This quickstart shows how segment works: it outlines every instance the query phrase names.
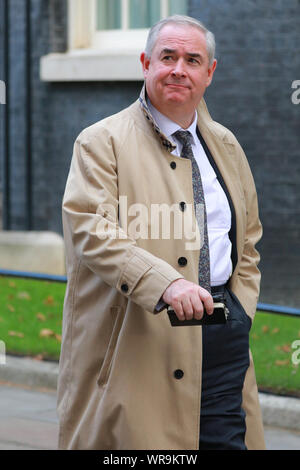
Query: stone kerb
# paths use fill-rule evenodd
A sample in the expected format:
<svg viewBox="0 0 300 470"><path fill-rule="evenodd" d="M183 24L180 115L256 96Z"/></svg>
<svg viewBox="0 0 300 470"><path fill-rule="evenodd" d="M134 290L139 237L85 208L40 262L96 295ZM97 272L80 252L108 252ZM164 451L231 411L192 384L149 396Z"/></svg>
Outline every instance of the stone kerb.
<svg viewBox="0 0 300 470"><path fill-rule="evenodd" d="M4 269L20 271L26 271L50 274L59 275L66 275L65 260L65 255L64 242L62 236L54 232L40 231L17 232L11 231L0 231L0 269Z"/></svg>

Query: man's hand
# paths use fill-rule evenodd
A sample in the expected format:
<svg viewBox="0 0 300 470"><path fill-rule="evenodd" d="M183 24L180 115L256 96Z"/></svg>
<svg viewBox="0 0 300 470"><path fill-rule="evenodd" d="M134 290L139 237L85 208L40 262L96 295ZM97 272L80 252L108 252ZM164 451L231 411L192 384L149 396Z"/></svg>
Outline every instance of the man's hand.
<svg viewBox="0 0 300 470"><path fill-rule="evenodd" d="M163 294L162 299L173 308L179 320L189 320L193 318L200 320L203 316L204 308L208 314L212 314L214 309L212 296L208 291L198 285L184 279L178 279L170 284Z"/></svg>

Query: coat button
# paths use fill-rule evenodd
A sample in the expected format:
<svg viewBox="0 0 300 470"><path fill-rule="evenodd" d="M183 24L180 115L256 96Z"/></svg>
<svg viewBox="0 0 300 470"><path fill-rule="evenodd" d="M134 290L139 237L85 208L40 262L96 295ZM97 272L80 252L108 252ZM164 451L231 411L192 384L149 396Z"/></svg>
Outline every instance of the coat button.
<svg viewBox="0 0 300 470"><path fill-rule="evenodd" d="M128 293L129 288L127 284L126 283L121 285L121 290L126 293L127 291Z"/></svg>
<svg viewBox="0 0 300 470"><path fill-rule="evenodd" d="M179 205L182 212L184 212L186 208L186 203L184 202L180 202Z"/></svg>
<svg viewBox="0 0 300 470"><path fill-rule="evenodd" d="M187 264L187 259L184 257L180 257L178 260L178 264L181 266L186 266Z"/></svg>
<svg viewBox="0 0 300 470"><path fill-rule="evenodd" d="M174 371L174 377L179 380L180 379L184 376L184 372L180 369L178 369Z"/></svg>
<svg viewBox="0 0 300 470"><path fill-rule="evenodd" d="M170 166L173 170L176 169L176 165L177 167L176 162L172 161L170 164Z"/></svg>

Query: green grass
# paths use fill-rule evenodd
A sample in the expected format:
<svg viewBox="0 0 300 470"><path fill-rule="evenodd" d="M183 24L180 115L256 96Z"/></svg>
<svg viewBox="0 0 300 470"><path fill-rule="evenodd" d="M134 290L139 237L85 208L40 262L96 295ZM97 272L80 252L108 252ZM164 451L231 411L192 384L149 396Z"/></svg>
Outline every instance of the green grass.
<svg viewBox="0 0 300 470"><path fill-rule="evenodd" d="M261 390L267 390L281 394L287 394L300 396L300 366L292 363L292 355L299 349L299 345L296 349L292 347L292 343L296 340L300 340L300 318L280 315L257 312L252 327L250 334L250 345L254 359L257 382ZM296 354L299 359L300 355Z"/></svg>
<svg viewBox="0 0 300 470"><path fill-rule="evenodd" d="M7 353L33 356L37 356L44 359L58 359L60 352L63 302L66 284L13 278L0 277L0 340L4 341ZM300 396L300 367L292 363L292 355L295 351L291 345L296 339L300 340L300 319L281 315L257 312L250 334L250 343L255 365L257 380L260 390L269 390L273 392Z"/></svg>
<svg viewBox="0 0 300 470"><path fill-rule="evenodd" d="M24 355L37 356L46 359L59 359L61 340L62 316L62 309L64 296L66 285L58 283L25 279L6 278L0 276L0 340L4 341L7 353Z"/></svg>

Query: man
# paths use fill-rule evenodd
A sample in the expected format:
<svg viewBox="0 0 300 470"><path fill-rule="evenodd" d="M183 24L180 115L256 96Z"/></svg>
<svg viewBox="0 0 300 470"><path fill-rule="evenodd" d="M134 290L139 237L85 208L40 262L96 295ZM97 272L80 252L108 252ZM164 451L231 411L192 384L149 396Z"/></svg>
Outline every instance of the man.
<svg viewBox="0 0 300 470"><path fill-rule="evenodd" d="M214 38L200 22L188 17L174 16L160 22L151 29L145 52L140 55L146 83L139 100L128 108L84 130L77 139L63 203L63 218L68 270L68 283L64 309L63 336L58 389L58 409L60 421L59 448L76 449L264 449L263 432L254 372L248 345L249 329L255 312L259 289L260 276L257 266L260 257L254 247L261 235L254 182L244 153L232 133L211 119L202 96L211 82L216 66L214 55ZM203 318L204 310L213 319L213 296L216 292L224 297L229 312L226 324L172 327L165 307L171 306L180 321ZM178 220L179 213L185 229L178 237L179 222L165 237L164 231L171 219ZM170 208L157 232L158 219L152 212L159 207Z"/></svg>

